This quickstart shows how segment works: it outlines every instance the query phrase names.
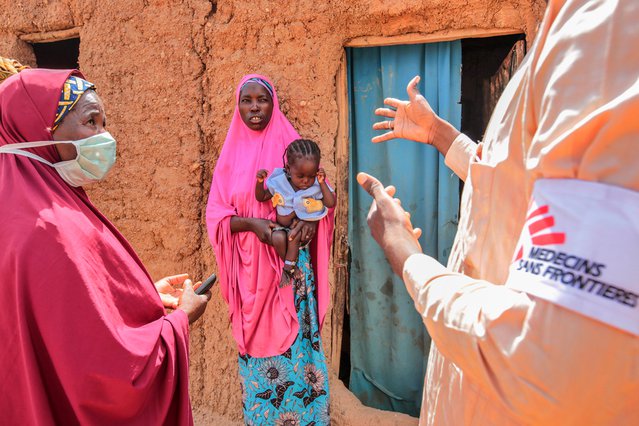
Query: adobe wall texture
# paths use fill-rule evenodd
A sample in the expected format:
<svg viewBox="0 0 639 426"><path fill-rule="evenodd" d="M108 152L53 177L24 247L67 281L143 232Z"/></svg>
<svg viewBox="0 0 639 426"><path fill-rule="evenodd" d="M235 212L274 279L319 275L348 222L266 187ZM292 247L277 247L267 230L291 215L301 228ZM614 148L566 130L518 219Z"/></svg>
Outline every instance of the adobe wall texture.
<svg viewBox="0 0 639 426"><path fill-rule="evenodd" d="M21 35L80 27L80 67L90 81L95 83L107 109L109 130L118 139L118 163L107 181L88 189L92 199L132 243L154 278L186 271L199 278L217 270L203 220L211 174L220 151L234 106L233 93L238 80L246 73L257 72L270 76L276 85L284 112L302 135L320 141L328 176L335 178L335 144L338 126L337 77L344 46L351 40L366 36L390 37L411 33L433 34L466 33L505 29L524 32L531 42L545 6L545 0L328 0L250 1L224 0L213 2L202 0L103 0L99 2L80 0L0 0L0 54L35 66L31 45L20 40ZM241 421L241 397L237 377L237 354L228 323L226 307L217 287L204 318L191 328L191 385L193 406L198 424L235 424ZM415 420L364 408L341 385L333 380L332 401L335 424L371 424L374 417L379 424L415 424ZM330 352L330 322L324 330L325 349Z"/></svg>

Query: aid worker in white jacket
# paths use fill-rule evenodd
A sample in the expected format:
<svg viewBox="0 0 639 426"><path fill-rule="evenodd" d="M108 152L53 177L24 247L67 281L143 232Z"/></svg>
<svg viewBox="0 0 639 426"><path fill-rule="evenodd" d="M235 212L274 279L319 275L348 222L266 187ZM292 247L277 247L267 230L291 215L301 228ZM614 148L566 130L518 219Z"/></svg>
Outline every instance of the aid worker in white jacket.
<svg viewBox="0 0 639 426"><path fill-rule="evenodd" d="M392 197L396 190L361 172L357 181L375 198L368 219L373 236L382 247L395 272L402 277L432 339L420 421L421 425L510 424L558 425L639 424L639 60L639 2L632 0L550 0L533 46L502 95L486 131L483 144L477 145L435 115L416 88L417 78L408 84L409 102L389 98L376 113L388 119L373 125L376 130L389 130L372 141L381 142L400 137L434 145L445 157L447 165L465 181L458 232L447 268L422 253L408 215Z"/></svg>

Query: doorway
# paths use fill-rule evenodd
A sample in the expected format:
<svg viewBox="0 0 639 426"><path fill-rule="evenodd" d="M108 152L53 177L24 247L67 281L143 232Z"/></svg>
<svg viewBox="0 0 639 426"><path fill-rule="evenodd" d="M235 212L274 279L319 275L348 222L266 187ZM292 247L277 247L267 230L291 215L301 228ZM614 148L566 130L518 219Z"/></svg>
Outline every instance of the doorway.
<svg viewBox="0 0 639 426"><path fill-rule="evenodd" d="M405 209L411 213L414 226L422 228L423 232L420 242L426 253L446 264L456 230L459 201L459 179L446 167L436 148L406 140L398 140L374 145L369 140L380 132L371 130L372 123L377 121L374 110L382 105L385 97L406 99L406 83L416 75L421 75L420 90L437 114L459 128L461 124L461 41L348 49L351 140L350 148L349 199L349 242L351 250L350 279L350 365L349 388L364 404L388 410L403 412L414 416L419 413L423 380L430 343L430 338L401 279L393 274L382 251L372 238L366 223L366 216L371 202L370 196L358 187L355 176L361 170L378 177L384 184L394 184Z"/></svg>
<svg viewBox="0 0 639 426"><path fill-rule="evenodd" d="M417 416L421 405L422 389L430 343L430 338L401 280L392 274L381 251L370 235L365 220L371 198L360 189L355 180L356 172L366 171L376 176L385 184L394 183L405 208L411 212L413 224L422 228L424 232L420 241L425 252L445 264L449 255L457 225L461 184L434 148L409 141L400 140L374 145L369 140L376 134L370 126L379 119L374 115L375 108L382 106L384 97L407 98L405 86L414 75L421 74L420 90L437 113L475 140L480 140L498 97L523 57L525 50L523 34L496 37L467 39L434 43L346 49L346 63L349 130L347 188L348 193L347 224L336 229L348 230L348 251L335 256L339 264L346 263L347 273L338 272L338 281L344 280L347 290L344 304L341 352L339 367L340 377L365 405ZM343 288L339 281L335 287Z"/></svg>

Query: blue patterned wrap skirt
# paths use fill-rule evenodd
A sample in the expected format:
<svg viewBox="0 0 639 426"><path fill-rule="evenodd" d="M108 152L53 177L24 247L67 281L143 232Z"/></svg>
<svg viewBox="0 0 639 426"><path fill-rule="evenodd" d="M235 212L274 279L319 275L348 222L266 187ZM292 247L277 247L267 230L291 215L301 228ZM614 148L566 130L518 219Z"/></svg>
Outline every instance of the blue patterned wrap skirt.
<svg viewBox="0 0 639 426"><path fill-rule="evenodd" d="M248 355L239 355L239 368L243 401L244 420L247 425L306 426L325 426L330 424L328 377L326 361L321 342L315 292L315 282L308 249L300 249L297 265L303 278L293 280L296 310L300 326L297 338L289 349L282 355L263 358L255 358Z"/></svg>

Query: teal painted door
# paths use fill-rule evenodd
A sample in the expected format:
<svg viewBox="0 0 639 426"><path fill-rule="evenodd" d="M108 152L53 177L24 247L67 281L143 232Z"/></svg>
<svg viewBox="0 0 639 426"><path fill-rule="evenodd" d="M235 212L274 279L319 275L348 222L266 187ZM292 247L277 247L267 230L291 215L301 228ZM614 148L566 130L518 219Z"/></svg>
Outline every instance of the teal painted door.
<svg viewBox="0 0 639 426"><path fill-rule="evenodd" d="M433 147L405 140L393 141L374 145L370 141L378 132L372 130L372 124L378 120L373 111L382 105L385 97L407 99L406 84L414 75L422 75L420 89L436 112L459 129L461 118L460 93L461 83L461 42L455 41L429 44L349 49L347 53L349 81L350 123L351 130L349 208L349 243L351 248L350 289L351 365L350 388L364 404L383 409L418 415L430 341L425 328L401 279L394 276L381 250L371 237L365 220L372 199L356 183L355 174L364 171L376 176L385 184L395 184L405 209L411 212L413 225L424 230L420 242L426 253L446 264L456 230L459 206L459 181Z"/></svg>

